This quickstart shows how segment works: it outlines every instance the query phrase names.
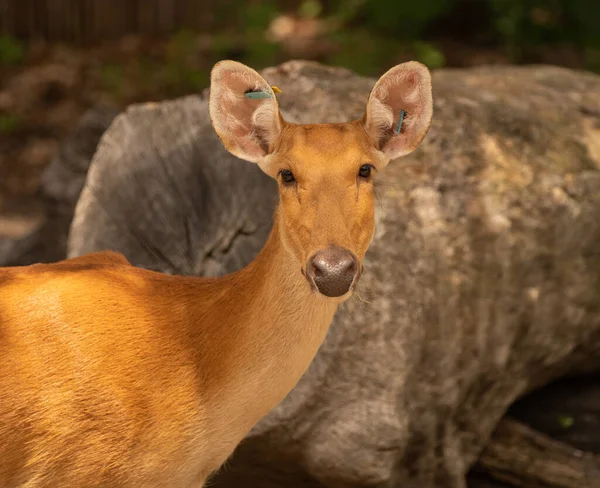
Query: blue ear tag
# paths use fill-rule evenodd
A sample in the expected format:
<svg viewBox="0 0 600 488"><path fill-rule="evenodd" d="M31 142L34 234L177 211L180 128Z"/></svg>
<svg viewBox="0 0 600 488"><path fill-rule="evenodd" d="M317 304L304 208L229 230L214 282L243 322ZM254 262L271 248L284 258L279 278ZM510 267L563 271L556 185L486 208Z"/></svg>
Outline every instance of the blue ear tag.
<svg viewBox="0 0 600 488"><path fill-rule="evenodd" d="M397 127L396 127L395 131L394 131L396 135L399 134L400 134L403 123L404 118L406 114L406 113L403 109L400 111L400 115Z"/></svg>
<svg viewBox="0 0 600 488"><path fill-rule="evenodd" d="M254 99L259 99L270 98L271 94L267 92L259 91L255 91L257 92L246 92L245 95L247 98Z"/></svg>
<svg viewBox="0 0 600 488"><path fill-rule="evenodd" d="M252 99L259 99L270 98L271 96L272 95L268 92L264 91L249 91L245 93L245 97ZM276 86L271 86L272 90L273 88L274 93L282 93L280 89Z"/></svg>

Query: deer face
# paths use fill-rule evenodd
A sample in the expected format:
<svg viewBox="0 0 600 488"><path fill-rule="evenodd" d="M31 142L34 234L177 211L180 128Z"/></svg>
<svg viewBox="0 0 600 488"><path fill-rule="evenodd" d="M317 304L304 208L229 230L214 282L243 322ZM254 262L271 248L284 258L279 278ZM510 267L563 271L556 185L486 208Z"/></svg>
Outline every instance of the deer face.
<svg viewBox="0 0 600 488"><path fill-rule="evenodd" d="M280 204L278 210L279 232L286 249L297 259L299 272L304 275L315 292L331 298L345 298L351 293L362 271L362 261L374 234L374 209L373 178L390 160L409 153L416 148L428 131L432 113L431 81L427 68L416 62L405 63L389 70L375 85L368 99L364 118L344 124L297 125L285 122L281 116L273 89L257 72L237 62L223 61L214 66L211 77L210 112L212 123L225 148L238 157L258 164L264 172L278 181Z"/></svg>

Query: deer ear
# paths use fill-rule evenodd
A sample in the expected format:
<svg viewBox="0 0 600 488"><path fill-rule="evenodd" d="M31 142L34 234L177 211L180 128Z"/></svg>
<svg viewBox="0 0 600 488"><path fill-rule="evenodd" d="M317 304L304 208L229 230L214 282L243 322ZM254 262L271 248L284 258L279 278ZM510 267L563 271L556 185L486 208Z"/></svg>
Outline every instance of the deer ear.
<svg viewBox="0 0 600 488"><path fill-rule="evenodd" d="M377 82L370 93L363 122L365 128L377 148L385 154L390 160L406 155L416 149L429 130L433 111L431 77L428 69L420 63L411 61L396 66L384 74Z"/></svg>
<svg viewBox="0 0 600 488"><path fill-rule="evenodd" d="M218 63L212 68L209 103L209 111L212 124L218 136L227 150L234 155L251 162L258 162L272 151L281 131L283 120L279 113L278 104L273 89L256 71L238 62L226 60Z"/></svg>

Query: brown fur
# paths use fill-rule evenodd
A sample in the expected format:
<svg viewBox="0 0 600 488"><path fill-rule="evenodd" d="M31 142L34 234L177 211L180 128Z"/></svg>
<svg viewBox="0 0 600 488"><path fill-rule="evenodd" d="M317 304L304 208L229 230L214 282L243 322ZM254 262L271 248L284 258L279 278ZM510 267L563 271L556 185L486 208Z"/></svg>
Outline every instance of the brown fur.
<svg viewBox="0 0 600 488"><path fill-rule="evenodd" d="M292 169L298 183L280 186L280 201L269 240L257 258L244 270L215 279L170 276L134 267L120 254L112 252L97 253L52 264L0 269L0 486L7 487L201 487L212 472L219 468L250 429L293 388L310 363L323 340L339 303L351 294L333 300L314 292L302 273L308 256L332 243L352 250L361 261L374 234L372 181L356 178L360 166L368 162L379 168L388 161L374 144L362 121L329 125L292 125L279 118L277 141L258 164L275 179L280 169ZM248 134L241 134L245 148L254 143ZM263 150L253 145L253 155Z"/></svg>

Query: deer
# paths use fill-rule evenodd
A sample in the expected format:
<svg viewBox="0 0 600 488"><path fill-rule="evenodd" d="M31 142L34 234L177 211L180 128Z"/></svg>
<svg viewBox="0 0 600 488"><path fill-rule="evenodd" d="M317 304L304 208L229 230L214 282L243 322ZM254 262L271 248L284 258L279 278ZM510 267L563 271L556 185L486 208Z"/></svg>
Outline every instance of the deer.
<svg viewBox="0 0 600 488"><path fill-rule="evenodd" d="M293 389L314 358L340 305L351 297L364 270L363 261L375 233L374 178L389 162L413 152L428 133L433 111L430 71L414 60L393 67L377 80L367 98L363 117L344 123L295 124L284 120L278 105L278 92L257 71L237 61L228 60L217 62L211 70L208 106L211 122L226 151L255 165L277 182L279 197L269 237L256 258L243 269L220 277L176 276L136 267L122 254L112 249L54 262L0 269L0 486L7 488L69 487L202 488L227 461L249 431Z"/></svg>

